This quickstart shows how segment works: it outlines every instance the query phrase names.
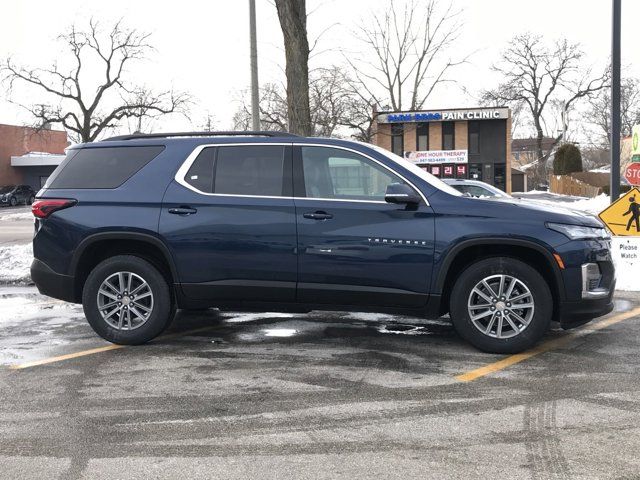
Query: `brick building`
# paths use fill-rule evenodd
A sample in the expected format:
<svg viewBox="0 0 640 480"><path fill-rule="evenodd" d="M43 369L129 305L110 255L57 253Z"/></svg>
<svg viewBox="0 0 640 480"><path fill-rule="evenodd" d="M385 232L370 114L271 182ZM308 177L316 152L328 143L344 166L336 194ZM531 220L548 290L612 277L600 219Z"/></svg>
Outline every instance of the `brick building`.
<svg viewBox="0 0 640 480"><path fill-rule="evenodd" d="M509 108L503 107L437 110L410 112L375 112L373 143L406 158L438 177L445 178L468 178L480 180L498 187L507 192L511 192L511 113Z"/></svg>
<svg viewBox="0 0 640 480"><path fill-rule="evenodd" d="M37 191L64 157L64 151L68 144L66 132L53 130L39 130L27 127L0 124L0 185L26 184L31 186Z"/></svg>

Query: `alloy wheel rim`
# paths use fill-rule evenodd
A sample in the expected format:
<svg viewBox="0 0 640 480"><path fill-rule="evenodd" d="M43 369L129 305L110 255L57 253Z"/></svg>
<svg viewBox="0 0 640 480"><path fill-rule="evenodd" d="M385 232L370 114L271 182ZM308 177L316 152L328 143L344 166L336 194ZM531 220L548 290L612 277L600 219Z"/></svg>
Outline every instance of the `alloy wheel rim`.
<svg viewBox="0 0 640 480"><path fill-rule="evenodd" d="M104 280L98 289L97 300L98 309L104 321L111 327L117 330L127 331L139 328L147 322L153 310L154 298L152 291L148 283L140 276L131 272L118 272L111 275Z"/></svg>
<svg viewBox="0 0 640 480"><path fill-rule="evenodd" d="M533 317L535 309L533 296L526 284L517 278L509 275L500 274L486 277L476 284L469 295L467 304L469 317L474 326L485 335L493 338L502 339L512 338L518 335L528 327Z"/></svg>

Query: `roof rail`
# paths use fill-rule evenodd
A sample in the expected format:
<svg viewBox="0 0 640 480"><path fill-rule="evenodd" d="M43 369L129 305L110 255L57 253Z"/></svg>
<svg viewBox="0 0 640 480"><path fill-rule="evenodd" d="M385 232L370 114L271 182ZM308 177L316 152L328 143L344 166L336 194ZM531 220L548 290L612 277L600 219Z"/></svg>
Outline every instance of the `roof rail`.
<svg viewBox="0 0 640 480"><path fill-rule="evenodd" d="M298 135L286 132L272 131L217 131L209 132L201 131L199 132L183 132L161 133L151 133L147 134L141 133L116 136L105 139L101 141L116 141L140 139L166 138L171 137L196 137L219 136L254 136L277 137L298 137Z"/></svg>

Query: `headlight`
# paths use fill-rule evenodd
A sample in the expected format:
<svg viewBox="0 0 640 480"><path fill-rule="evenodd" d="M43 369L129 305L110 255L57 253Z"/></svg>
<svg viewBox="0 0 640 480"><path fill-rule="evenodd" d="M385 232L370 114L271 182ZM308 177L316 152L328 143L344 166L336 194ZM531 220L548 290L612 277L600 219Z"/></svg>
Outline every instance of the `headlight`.
<svg viewBox="0 0 640 480"><path fill-rule="evenodd" d="M550 229L563 234L571 240L584 239L596 239L603 238L608 239L610 236L607 230L601 227L590 227L575 225L551 223L547 223L546 226Z"/></svg>

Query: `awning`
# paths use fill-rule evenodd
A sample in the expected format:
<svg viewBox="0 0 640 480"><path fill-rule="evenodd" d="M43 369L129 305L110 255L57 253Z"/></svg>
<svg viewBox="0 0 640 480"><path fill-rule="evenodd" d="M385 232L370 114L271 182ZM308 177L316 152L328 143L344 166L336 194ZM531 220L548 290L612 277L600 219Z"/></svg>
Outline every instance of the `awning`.
<svg viewBox="0 0 640 480"><path fill-rule="evenodd" d="M19 156L11 156L11 167L48 166L57 166L64 160L65 156L64 154L54 154L34 152Z"/></svg>

